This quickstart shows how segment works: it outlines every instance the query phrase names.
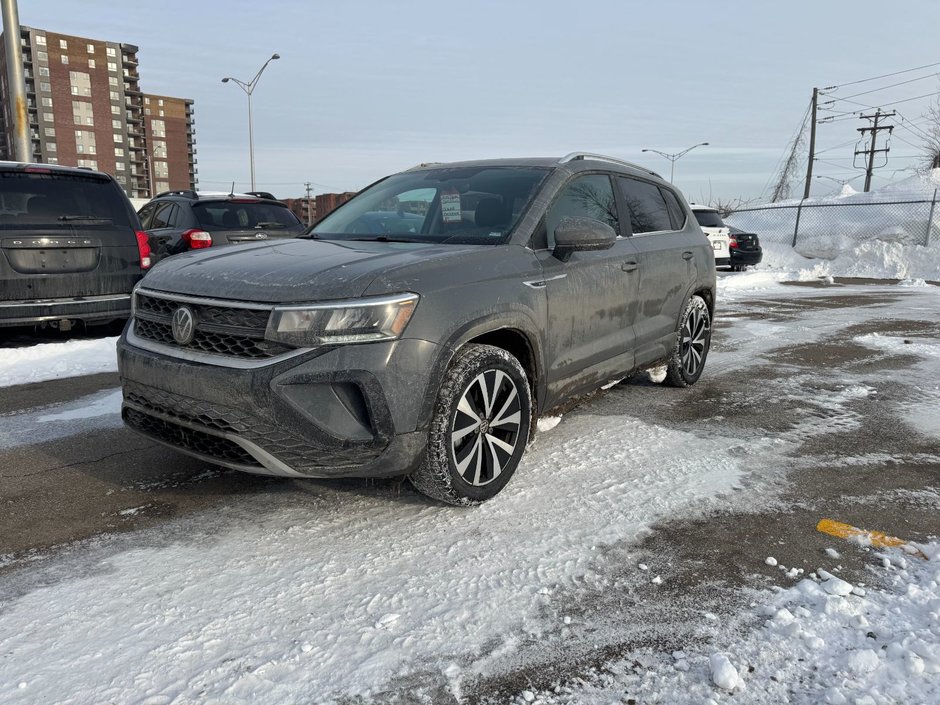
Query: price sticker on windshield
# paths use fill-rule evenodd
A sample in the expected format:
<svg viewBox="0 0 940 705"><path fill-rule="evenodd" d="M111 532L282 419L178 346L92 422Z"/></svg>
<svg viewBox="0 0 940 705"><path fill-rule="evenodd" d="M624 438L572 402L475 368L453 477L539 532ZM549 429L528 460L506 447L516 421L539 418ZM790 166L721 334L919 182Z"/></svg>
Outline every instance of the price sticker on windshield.
<svg viewBox="0 0 940 705"><path fill-rule="evenodd" d="M442 193L440 199L442 215L442 219L444 223L450 223L461 222L462 218L461 207L461 198L458 191L453 193Z"/></svg>

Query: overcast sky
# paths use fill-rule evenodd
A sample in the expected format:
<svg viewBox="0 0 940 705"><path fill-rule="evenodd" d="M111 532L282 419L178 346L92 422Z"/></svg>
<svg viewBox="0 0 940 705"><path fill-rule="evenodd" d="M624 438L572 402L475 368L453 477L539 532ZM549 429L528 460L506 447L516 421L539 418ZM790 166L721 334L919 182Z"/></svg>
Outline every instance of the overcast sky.
<svg viewBox="0 0 940 705"><path fill-rule="evenodd" d="M644 164L669 178L669 161L640 149L651 148L673 153L699 142L709 142L676 162L676 182L691 201L757 197L766 187L806 109L813 86L831 86L940 61L940 3L935 0L805 2L637 0L321 1L165 0L131 3L108 0L19 0L21 23L52 31L139 45L142 90L194 99L200 188L247 188L249 177L246 97L236 86L219 82L226 75L248 81L274 51L283 57L268 66L253 96L257 185L282 197L303 195L303 182L314 182L314 192L358 189L379 177L421 162L511 156L552 156L578 150L601 152ZM897 171L917 163L923 114L932 97L891 105L912 123L895 130L888 165L877 173L875 185L910 174ZM850 179L859 118L850 117L819 128L820 173ZM834 95L849 96L903 80L919 79L894 88L851 99L875 106L939 91L938 67L839 89ZM838 185L819 179L813 192L826 193ZM842 110L864 109L853 103L840 102Z"/></svg>

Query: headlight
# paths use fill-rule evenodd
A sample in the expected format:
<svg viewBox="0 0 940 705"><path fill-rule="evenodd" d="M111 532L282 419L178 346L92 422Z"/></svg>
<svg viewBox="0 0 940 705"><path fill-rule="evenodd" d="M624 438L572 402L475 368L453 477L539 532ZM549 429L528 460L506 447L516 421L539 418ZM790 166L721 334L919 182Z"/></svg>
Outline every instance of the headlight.
<svg viewBox="0 0 940 705"><path fill-rule="evenodd" d="M416 307L419 296L413 292L396 295L316 304L276 307L271 315L265 336L269 340L302 347L320 345L369 342L396 339L402 334Z"/></svg>

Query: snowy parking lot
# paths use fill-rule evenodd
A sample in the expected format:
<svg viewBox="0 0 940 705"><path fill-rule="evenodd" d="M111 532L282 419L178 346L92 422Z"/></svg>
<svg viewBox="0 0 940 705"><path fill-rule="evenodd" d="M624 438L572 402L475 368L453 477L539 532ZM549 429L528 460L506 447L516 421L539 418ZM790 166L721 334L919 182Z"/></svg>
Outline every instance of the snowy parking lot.
<svg viewBox="0 0 940 705"><path fill-rule="evenodd" d="M815 273L806 281L768 269L721 277L714 344L701 382L687 391L665 388L646 372L592 397L543 427L509 487L492 501L471 510L436 505L399 482L274 480L219 470L153 445L121 428L112 338L0 349L0 570L0 703L318 703L322 702L765 703L924 703L940 701L940 468L940 288L915 279L898 284L842 283ZM890 549L822 534L814 528L824 517L898 536L910 545Z"/></svg>

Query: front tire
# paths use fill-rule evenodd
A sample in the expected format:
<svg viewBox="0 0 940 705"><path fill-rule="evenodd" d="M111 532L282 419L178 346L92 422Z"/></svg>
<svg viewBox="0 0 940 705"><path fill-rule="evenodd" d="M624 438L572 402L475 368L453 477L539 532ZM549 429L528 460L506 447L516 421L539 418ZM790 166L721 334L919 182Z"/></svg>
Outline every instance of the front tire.
<svg viewBox="0 0 940 705"><path fill-rule="evenodd" d="M420 493L449 504L467 506L478 504L493 497L508 483L524 453L529 435L532 412L531 393L526 373L517 359L506 351L493 346L472 344L459 350L445 376L433 411L425 460L409 479Z"/></svg>
<svg viewBox="0 0 940 705"><path fill-rule="evenodd" d="M702 373L710 345L711 333L711 315L707 304L701 296L693 295L689 300L681 317L675 346L668 360L665 382L673 387L688 387L697 382Z"/></svg>

